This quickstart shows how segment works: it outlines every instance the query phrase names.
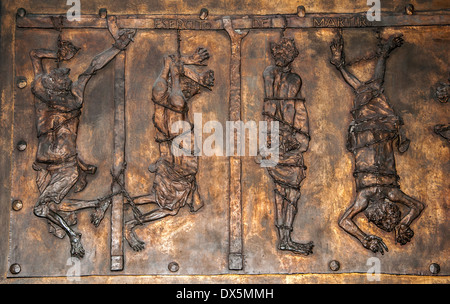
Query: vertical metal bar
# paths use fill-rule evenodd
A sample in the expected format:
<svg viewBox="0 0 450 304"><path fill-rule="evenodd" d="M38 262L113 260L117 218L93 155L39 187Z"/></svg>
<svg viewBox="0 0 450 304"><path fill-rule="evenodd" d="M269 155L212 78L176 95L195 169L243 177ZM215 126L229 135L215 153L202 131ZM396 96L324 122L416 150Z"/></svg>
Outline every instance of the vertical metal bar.
<svg viewBox="0 0 450 304"><path fill-rule="evenodd" d="M126 56L124 51L117 55L115 62L114 102L115 109L114 120L114 149L112 173L124 184L124 173L120 171L124 168L125 158L125 142L126 138L125 125L125 62ZM121 271L124 267L123 229L124 221L123 211L124 199L123 195L118 195L113 197L112 202L111 229L111 271ZM114 193L121 190L120 186L113 181L112 186L112 192Z"/></svg>
<svg viewBox="0 0 450 304"><path fill-rule="evenodd" d="M243 270L243 250L242 227L242 193L241 184L242 166L240 156L229 156L229 210L230 214L229 223L229 251L228 264L230 270ZM231 39L230 85L229 108L229 119L236 122L241 120L241 45L242 39L246 36L248 32L237 33L232 27L231 19L227 17L223 19L224 27ZM230 138L230 144L237 148L238 137L240 136L239 131Z"/></svg>

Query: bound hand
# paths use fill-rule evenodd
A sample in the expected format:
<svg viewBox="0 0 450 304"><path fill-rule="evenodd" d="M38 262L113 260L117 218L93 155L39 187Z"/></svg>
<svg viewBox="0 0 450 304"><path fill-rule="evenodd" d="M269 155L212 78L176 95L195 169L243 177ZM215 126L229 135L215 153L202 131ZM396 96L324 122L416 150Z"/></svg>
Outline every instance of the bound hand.
<svg viewBox="0 0 450 304"><path fill-rule="evenodd" d="M369 235L364 238L363 245L365 248L370 250L375 253L378 252L379 252L383 255L384 253L384 249L387 253L389 251L387 246L385 244L382 239L376 236L372 235Z"/></svg>

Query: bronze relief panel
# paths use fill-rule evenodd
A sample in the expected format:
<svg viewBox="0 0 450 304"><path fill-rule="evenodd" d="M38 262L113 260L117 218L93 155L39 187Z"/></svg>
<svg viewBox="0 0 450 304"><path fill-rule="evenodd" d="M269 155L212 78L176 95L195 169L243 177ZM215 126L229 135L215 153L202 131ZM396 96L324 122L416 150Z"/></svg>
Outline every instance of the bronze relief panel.
<svg viewBox="0 0 450 304"><path fill-rule="evenodd" d="M87 15L78 23L71 23L64 17L23 13L17 16L14 63L17 82L14 99L14 143L11 198L16 203L11 211L9 263L20 266L20 271L10 271L9 276L65 276L74 260L81 266L80 275L175 274L186 275L366 272L368 258L379 257L384 274L427 274L429 263L438 262L441 274L448 274L447 205L448 143L433 140L430 129L445 138L445 127L434 126L448 117L448 107L441 108L448 85L443 84L431 95L427 79L440 79L448 59L449 29L449 14L441 11L441 19L422 15L410 22L405 14L389 14L382 24L373 24L357 14L305 14L301 8L297 14L257 16L210 16L205 9L199 16L121 15ZM258 148L264 143L277 150L275 165L269 165L275 154L250 155L253 141L245 136L246 129L232 128L237 121L267 123L270 132L256 131ZM239 150L227 155L230 144ZM185 122L174 129L175 121ZM239 149L243 141L248 148ZM277 121L277 129L270 128Z"/></svg>

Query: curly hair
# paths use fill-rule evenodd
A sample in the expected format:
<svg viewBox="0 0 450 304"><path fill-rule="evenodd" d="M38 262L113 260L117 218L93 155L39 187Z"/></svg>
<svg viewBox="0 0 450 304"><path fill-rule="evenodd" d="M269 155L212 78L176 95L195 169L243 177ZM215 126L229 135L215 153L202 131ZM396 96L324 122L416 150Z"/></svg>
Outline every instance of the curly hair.
<svg viewBox="0 0 450 304"><path fill-rule="evenodd" d="M390 233L399 223L401 219L401 212L398 206L387 199L383 198L377 198L375 199L371 199L368 206L365 210L364 213L367 218L369 222L373 222L376 226Z"/></svg>
<svg viewBox="0 0 450 304"><path fill-rule="evenodd" d="M299 55L299 51L296 47L294 39L290 38L285 38L284 36L279 43L274 43L273 41L270 45L271 52L273 57L277 60L280 60L281 63L282 61L284 66L290 63Z"/></svg>

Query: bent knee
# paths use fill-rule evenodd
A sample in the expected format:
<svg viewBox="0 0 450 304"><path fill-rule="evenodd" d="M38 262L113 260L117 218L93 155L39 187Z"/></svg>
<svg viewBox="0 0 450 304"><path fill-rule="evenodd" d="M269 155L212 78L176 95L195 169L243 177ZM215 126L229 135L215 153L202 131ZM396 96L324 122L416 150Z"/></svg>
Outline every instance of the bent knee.
<svg viewBox="0 0 450 304"><path fill-rule="evenodd" d="M180 209L179 207L177 208L176 208L172 210L168 210L168 215L174 216L177 215Z"/></svg>

